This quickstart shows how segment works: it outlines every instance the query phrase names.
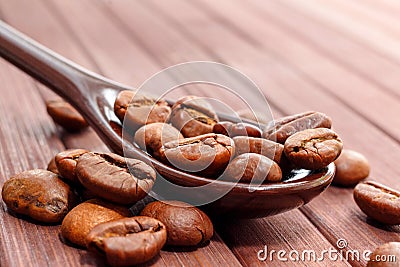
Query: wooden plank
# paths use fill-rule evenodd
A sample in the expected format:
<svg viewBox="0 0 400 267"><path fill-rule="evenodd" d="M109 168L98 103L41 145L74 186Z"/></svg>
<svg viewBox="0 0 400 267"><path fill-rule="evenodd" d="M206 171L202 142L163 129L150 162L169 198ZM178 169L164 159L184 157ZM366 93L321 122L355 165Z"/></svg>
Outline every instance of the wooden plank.
<svg viewBox="0 0 400 267"><path fill-rule="evenodd" d="M374 86L358 76L337 65L326 57L317 53L305 44L289 34L284 32L277 26L269 22L261 4L258 8L245 5L241 8L236 8L231 10L229 16L219 11L227 9L215 8L208 8L206 12L211 13L219 12L220 16L224 16L225 22L239 29L243 32L251 33L254 39L258 36L268 36L268 38L260 38L261 46L258 51L260 58L267 52L278 58L293 68L309 82L315 84L319 89L328 92L332 97L340 99L340 101L355 112L369 121L377 127L383 130L386 134L400 142L400 126L396 115L398 111L398 100L392 96L382 92L381 88ZM218 3L210 3L210 6L217 7L228 3L218 1ZM204 31L208 29L199 27L195 30ZM241 21L236 20L237 16L241 18ZM260 14L260 9L263 10L263 15ZM223 48L220 48L221 52L225 52ZM381 118L385 116L385 123Z"/></svg>
<svg viewBox="0 0 400 267"><path fill-rule="evenodd" d="M267 96L281 102L282 107L288 114L311 108L325 112L333 117L335 129L342 135L348 148L352 148L362 152L370 158L373 168L372 175L387 183L398 184L395 178L399 173L392 165L397 159L391 157L399 157L392 146L398 147L397 143L345 106L339 101L317 87L314 83L310 83L294 71L290 71L291 65L285 62L278 63L274 55L267 57L264 52L253 62L247 64L254 64L246 68L252 69L252 76L257 80L269 85ZM312 209L303 209L306 215L320 228L333 244L340 238L347 238L349 243L349 249L372 249L375 245L390 239L397 238L395 233L377 234L374 228L361 229L356 225L360 225L359 221L344 226L337 223L332 226L332 221L348 220L352 214L358 214L358 219L365 222L365 218L355 205L352 199L350 190L332 188L321 197L311 202ZM198 15L198 8L189 10L183 3L170 1L163 6L157 3L157 7L162 7L157 9L155 5L150 6L152 10L159 11L160 17L166 20L176 20L175 28L187 26L184 32L181 28L183 36L209 36L213 33L208 34L208 28L212 31L218 31L216 22L212 22L212 17ZM252 55L246 50L235 54L227 47L221 47L221 39L228 43L234 43L238 46L239 39L228 34L224 31L220 30L219 40L197 38L192 42L213 47L228 63L243 69L247 66L241 61L242 57L248 57ZM225 6L220 1L211 3L215 10L220 10L217 16L222 16L222 12L232 18L241 18L240 24L252 27L256 24L248 24L247 17L237 10L231 8L229 13L225 12L230 6L228 1ZM347 197L340 198L345 200L334 211L330 208L337 200L338 195ZM185 15L174 17L171 10L186 9ZM379 146L382 153L391 153L387 157L381 158L375 149ZM358 241L360 236L372 236L372 238L366 237L365 242ZM380 144L372 147L371 143L376 143L378 139ZM317 216L320 212L324 213L325 218ZM197 24L188 24L189 18ZM266 66L273 66L274 73ZM242 30L251 33L249 27ZM381 145L382 137L385 141ZM207 9L206 14L211 14ZM362 139L359 133L363 133ZM313 216L309 215L311 210Z"/></svg>
<svg viewBox="0 0 400 267"><path fill-rule="evenodd" d="M268 20L280 27L282 31L296 37L296 39L307 44L316 51L330 59L350 72L360 76L365 80L388 92L389 94L400 99L400 91L398 88L398 73L400 70L400 64L396 63L377 53L361 42L354 40L353 36L349 36L326 24L322 23L318 20L314 20L309 16L304 16L290 5L283 2L275 2L265 5ZM383 75L386 78L382 79ZM276 16L277 13L281 15Z"/></svg>
<svg viewBox="0 0 400 267"><path fill-rule="evenodd" d="M370 29L370 27L351 18L342 13L338 12L323 4L316 4L316 2L310 1L306 1L306 3L299 5L298 1L290 1L291 6L296 6L311 15L317 17L329 25L333 25L340 30L347 33L355 38L357 38L366 44L390 58L394 59L398 63L400 58L400 53L397 48L399 45L399 40L391 36L386 35L384 32L374 29Z"/></svg>

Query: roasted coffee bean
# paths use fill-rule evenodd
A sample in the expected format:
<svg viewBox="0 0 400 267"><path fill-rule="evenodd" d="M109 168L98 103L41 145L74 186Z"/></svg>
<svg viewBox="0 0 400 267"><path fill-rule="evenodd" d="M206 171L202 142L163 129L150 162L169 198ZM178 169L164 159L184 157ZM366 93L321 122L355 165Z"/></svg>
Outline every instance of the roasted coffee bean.
<svg viewBox="0 0 400 267"><path fill-rule="evenodd" d="M332 122L330 118L326 115L319 112L310 111L302 113L281 118L271 122L267 124L267 125L263 132L263 137L267 139L275 141L279 143L284 144L287 138L292 135L296 133L307 129L324 128L331 128Z"/></svg>
<svg viewBox="0 0 400 267"><path fill-rule="evenodd" d="M166 101L161 99L157 100L151 97L146 96L137 94L133 91L126 90L119 93L116 99L114 106L114 111L117 117L124 123L124 127L132 131L136 131L140 127L147 124L158 122L165 122L168 118L171 112L171 109ZM123 119L126 117L126 120Z"/></svg>
<svg viewBox="0 0 400 267"><path fill-rule="evenodd" d="M4 183L2 190L2 197L9 210L19 214L22 214L41 222L50 223L60 222L73 206L76 202L76 197L73 193L68 185L59 179L57 175L47 170L36 169L34 170L26 171L18 174L12 177Z"/></svg>
<svg viewBox="0 0 400 267"><path fill-rule="evenodd" d="M212 133L194 137L168 142L160 149L161 157L177 168L184 171L195 173L206 176L216 176L223 172L223 171L228 164L231 158L234 154L234 144L232 139L226 136Z"/></svg>
<svg viewBox="0 0 400 267"><path fill-rule="evenodd" d="M228 181L248 183L256 183L258 184L270 182L278 182L282 180L282 172L280 168L277 163L267 157L259 154L251 153L246 153L238 156L231 161L228 165L223 175L223 179Z"/></svg>
<svg viewBox="0 0 400 267"><path fill-rule="evenodd" d="M284 145L280 144L273 141L260 138L242 136L238 136L233 138L235 145L235 156L237 156L246 153L255 153L263 155L273 160L279 164L281 162Z"/></svg>
<svg viewBox="0 0 400 267"><path fill-rule="evenodd" d="M397 267L399 266L400 258L400 242L390 242L382 245L375 249L373 253L370 255L367 267Z"/></svg>
<svg viewBox="0 0 400 267"><path fill-rule="evenodd" d="M355 151L351 150L344 149L340 155L336 161L335 159L336 170L334 178L333 183L343 186L353 186L362 180L368 177L370 171L370 167L367 159L361 154Z"/></svg>
<svg viewBox="0 0 400 267"><path fill-rule="evenodd" d="M134 138L135 143L143 150L146 151L157 159L161 159L160 149L162 145L166 143L174 140L183 139L182 134L175 128L169 124L163 123L154 123L148 124L143 126L136 131Z"/></svg>
<svg viewBox="0 0 400 267"><path fill-rule="evenodd" d="M59 172L57 166L56 167L55 157L53 157L48 164L47 169L47 170L52 172L58 175L59 175Z"/></svg>
<svg viewBox="0 0 400 267"><path fill-rule="evenodd" d="M58 153L55 157L55 162L59 173L61 177L75 184L79 184L78 177L77 179L76 172L76 168L77 162L80 156L88 152L90 152L84 149L71 149Z"/></svg>
<svg viewBox="0 0 400 267"><path fill-rule="evenodd" d="M88 125L84 118L66 101L60 98L61 99L57 99L46 101L47 112L55 122L61 126L66 130L71 132L75 132L83 129L87 127Z"/></svg>
<svg viewBox="0 0 400 267"><path fill-rule="evenodd" d="M365 214L379 222L390 225L400 224L400 192L375 182L363 182L365 183L360 183L355 187L353 195L356 203L359 207Z"/></svg>
<svg viewBox="0 0 400 267"><path fill-rule="evenodd" d="M76 169L76 173L80 183L98 197L111 201L118 204L132 204L145 197L152 187L156 178L156 174L154 169L142 161L130 158L124 158L118 155L111 153L105 153L103 154L90 152L80 156Z"/></svg>
<svg viewBox="0 0 400 267"><path fill-rule="evenodd" d="M206 241L210 240L213 234L213 226L211 221L207 215L202 211L195 207L186 203L178 201L157 201L149 204L142 210L141 215L152 217L164 223L167 229L167 245L178 246L197 246L205 243Z"/></svg>
<svg viewBox="0 0 400 267"><path fill-rule="evenodd" d="M336 159L340 154L342 150L343 144L341 140L337 134L331 130L326 128L319 128L317 129L308 129L291 135L286 141L284 145L284 152L286 156L296 167L308 169L312 170L324 168Z"/></svg>
<svg viewBox="0 0 400 267"><path fill-rule="evenodd" d="M261 137L262 132L261 131L258 127L251 124L245 123L235 123L227 121L222 121L224 122L219 122L213 125L213 132L219 134L223 134L228 136L232 138L232 137L239 136L260 137Z"/></svg>
<svg viewBox="0 0 400 267"><path fill-rule="evenodd" d="M166 242L167 238L167 233L165 225L161 222L153 218L142 216L137 216L130 218L125 218L103 223L96 226L91 230L86 239L86 242L88 250L105 256L109 265L114 266L130 266L146 262L158 254Z"/></svg>
<svg viewBox="0 0 400 267"><path fill-rule="evenodd" d="M93 227L101 223L113 220L131 216L130 212L127 208L111 204L98 199L92 199L78 205L67 214L64 219L61 226L61 233L64 238L74 244L84 247L86 246L86 237Z"/></svg>
<svg viewBox="0 0 400 267"><path fill-rule="evenodd" d="M216 114L213 110L211 106L206 103L202 98L192 96L188 96L180 99L174 104L169 121L171 122L174 127L181 131L184 137L193 137L213 132L213 128L214 124L219 120Z"/></svg>

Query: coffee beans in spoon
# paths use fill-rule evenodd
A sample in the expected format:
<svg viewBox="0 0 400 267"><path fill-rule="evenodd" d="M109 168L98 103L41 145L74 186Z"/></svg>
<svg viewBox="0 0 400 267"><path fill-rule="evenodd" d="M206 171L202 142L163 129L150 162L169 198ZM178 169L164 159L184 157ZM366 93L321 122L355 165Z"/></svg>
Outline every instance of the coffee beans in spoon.
<svg viewBox="0 0 400 267"><path fill-rule="evenodd" d="M278 182L282 180L282 172L280 168L277 163L267 157L259 154L253 153L244 153L234 158L228 165L223 175L223 179L229 181L236 182L251 183L255 183L260 184L270 182Z"/></svg>
<svg viewBox="0 0 400 267"><path fill-rule="evenodd" d="M342 139L332 130L325 128L318 128L316 129L309 129L295 133L286 140L284 146L284 152L289 161L299 168L314 170L324 168L332 162L337 159L341 152L343 147Z"/></svg>
<svg viewBox="0 0 400 267"><path fill-rule="evenodd" d="M134 138L135 143L143 150L147 152L156 158L160 160L161 158L161 154L160 150L163 144L167 143L171 141L182 139L184 138L180 132L176 128L169 124L163 123L152 123L143 126L136 131Z"/></svg>
<svg viewBox="0 0 400 267"><path fill-rule="evenodd" d="M331 128L332 122L330 118L326 115L319 112L310 111L302 113L293 115L285 117L269 122L263 132L263 137L267 139L275 141L279 143L284 144L287 138L292 135L296 133L307 129L324 128Z"/></svg>
<svg viewBox="0 0 400 267"><path fill-rule="evenodd" d="M232 138L236 136L262 137L261 136L262 132L261 131L257 126L247 123L235 123L228 121L224 121L214 124L213 128L213 132L219 134L223 134L228 136Z"/></svg>
<svg viewBox="0 0 400 267"><path fill-rule="evenodd" d="M156 99L148 96L137 94L133 91L127 90L119 93L115 101L114 106L114 112L121 122L125 123L125 127L129 128L129 130L136 131L140 127L147 124L158 122L165 122L168 118L171 112L171 109L166 101L162 99ZM126 116L126 122L124 120Z"/></svg>
<svg viewBox="0 0 400 267"><path fill-rule="evenodd" d="M156 173L154 169L142 161L129 158L124 158L116 154L110 153L96 153L90 152L80 156L76 168L76 173L80 183L92 193L98 197L102 198L115 203L125 205L132 204L145 197L152 187L156 178Z"/></svg>
<svg viewBox="0 0 400 267"><path fill-rule="evenodd" d="M89 233L86 238L86 243L88 250L106 257L108 263L112 266L130 266L146 262L158 254L166 242L167 236L166 226L160 221L150 217L140 216L125 218L111 221L100 224L94 227Z"/></svg>
<svg viewBox="0 0 400 267"><path fill-rule="evenodd" d="M281 161L284 147L283 145L267 139L253 137L241 136L237 136L233 138L235 145L235 156L237 156L246 153L255 153L263 155L273 160L279 164Z"/></svg>
<svg viewBox="0 0 400 267"><path fill-rule="evenodd" d="M209 104L203 99L198 97L192 96L188 96L178 100L173 106L169 122L176 128L186 137L193 137L213 132L213 127L218 122L218 118L215 112Z"/></svg>
<svg viewBox="0 0 400 267"><path fill-rule="evenodd" d="M162 158L175 167L181 170L209 177L216 177L221 174L234 154L234 143L232 139L224 135L216 134L211 133L194 137L168 142L160 149Z"/></svg>

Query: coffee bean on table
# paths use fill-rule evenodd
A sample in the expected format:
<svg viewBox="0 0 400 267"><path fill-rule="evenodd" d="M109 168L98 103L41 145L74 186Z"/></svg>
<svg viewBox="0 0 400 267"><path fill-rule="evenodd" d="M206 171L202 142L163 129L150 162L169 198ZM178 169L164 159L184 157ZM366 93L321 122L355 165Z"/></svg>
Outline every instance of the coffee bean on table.
<svg viewBox="0 0 400 267"><path fill-rule="evenodd" d="M223 134L228 136L232 138L236 136L262 137L261 136L262 132L261 133L261 129L254 125L247 123L239 122L241 123L235 123L228 121L223 121L215 124L214 124L213 128L213 132L219 134Z"/></svg>
<svg viewBox="0 0 400 267"><path fill-rule="evenodd" d="M167 238L167 233L165 225L161 222L153 218L142 216L135 216L137 217L125 218L111 221L100 224L94 227L89 233L86 238L86 242L88 250L98 254L104 255L111 266L130 266L146 262L158 254L166 242Z"/></svg>
<svg viewBox="0 0 400 267"><path fill-rule="evenodd" d="M393 225L400 224L400 192L385 186L379 183L370 181L372 182L367 182L359 183L355 188L353 194L355 201L359 207L365 214L379 222L384 224Z"/></svg>
<svg viewBox="0 0 400 267"><path fill-rule="evenodd" d="M257 183L278 182L282 180L282 172L280 168L277 163L265 156L259 154L251 153L246 153L238 156L233 159L228 165L223 175L223 179L228 181L248 183Z"/></svg>
<svg viewBox="0 0 400 267"><path fill-rule="evenodd" d="M211 221L205 213L199 209L186 203L178 201L157 201L149 204L142 210L141 215L152 217L164 223L167 229L167 245L178 246L197 246L203 244L211 238L213 234L213 226Z"/></svg>
<svg viewBox="0 0 400 267"><path fill-rule="evenodd" d="M134 138L135 143L143 150L146 151L157 159L161 159L160 150L163 144L175 140L182 139L184 138L180 132L174 127L169 124L163 123L154 123L148 124L143 126L136 131Z"/></svg>
<svg viewBox="0 0 400 267"><path fill-rule="evenodd" d="M235 155L237 156L246 153L255 153L263 155L273 160L279 164L281 161L284 146L283 145L267 139L251 137L242 136L238 136L233 138L235 145Z"/></svg>
<svg viewBox="0 0 400 267"><path fill-rule="evenodd" d="M335 184L343 186L353 186L368 177L370 170L370 166L367 159L362 154L352 150L344 149L339 157L335 160L336 170L333 182Z"/></svg>
<svg viewBox="0 0 400 267"><path fill-rule="evenodd" d="M84 118L80 114L80 113L73 108L69 103L64 100L60 98L61 99L57 99L46 101L46 107L48 113L54 121L68 131L73 132L79 131L89 126L88 125Z"/></svg>
<svg viewBox="0 0 400 267"><path fill-rule="evenodd" d="M58 153L55 157L55 162L59 173L61 177L75 184L79 184L78 177L77 179L76 172L76 168L77 162L80 156L88 152L90 152L84 149L71 149Z"/></svg>
<svg viewBox="0 0 400 267"><path fill-rule="evenodd" d="M132 204L145 197L152 187L156 178L156 173L154 169L142 161L130 158L124 158L118 155L111 153L96 153L90 152L80 156L76 169L76 174L81 184L95 195L102 198L118 204Z"/></svg>
<svg viewBox="0 0 400 267"><path fill-rule="evenodd" d="M128 90L119 92L114 105L114 111L117 117L123 122L125 127L131 131L136 131L140 127L147 124L158 122L165 122L168 118L171 112L171 109L166 101L162 99L155 99L151 97L137 94L133 91ZM126 120L124 121L125 116Z"/></svg>
<svg viewBox="0 0 400 267"><path fill-rule="evenodd" d="M202 98L193 96L189 96L180 99L174 104L169 121L176 128L186 137L193 137L213 132L213 128L214 124L219 120L215 112L210 105L206 102Z"/></svg>
<svg viewBox="0 0 400 267"><path fill-rule="evenodd" d="M324 128L331 128L332 122L330 118L323 113L311 111L293 115L285 117L269 122L263 132L263 138L275 141L279 143L284 144L287 138L292 135L296 133L307 129Z"/></svg>
<svg viewBox="0 0 400 267"><path fill-rule="evenodd" d="M324 168L336 159L341 153L343 146L342 140L339 137L334 131L326 128L318 128L316 129L308 129L291 135L286 141L284 145L284 152L289 161L294 164L297 168L301 168L313 170Z"/></svg>
<svg viewBox="0 0 400 267"><path fill-rule="evenodd" d="M33 170L27 171L18 174L12 177L4 183L2 190L2 197L9 210L19 214L25 215L38 221L49 223L56 223L61 221L64 217L73 207L76 203L76 197L73 193L68 185L58 178L58 176L52 172L46 170L37 169Z"/></svg>
<svg viewBox="0 0 400 267"><path fill-rule="evenodd" d="M194 137L168 142L160 149L161 157L175 167L181 170L206 176L212 176L214 177L222 173L225 168L234 154L234 143L232 139L224 135L216 134L211 133Z"/></svg>
<svg viewBox="0 0 400 267"><path fill-rule="evenodd" d="M382 245L375 249L371 255L369 256L369 260L367 266L368 267L397 267L399 266L400 256L400 242L390 242Z"/></svg>
<svg viewBox="0 0 400 267"><path fill-rule="evenodd" d="M47 166L47 170L52 172L58 175L59 175L59 172L55 162L55 157L53 157L50 161Z"/></svg>
<svg viewBox="0 0 400 267"><path fill-rule="evenodd" d="M61 233L62 237L74 244L84 247L86 246L86 237L93 227L101 223L130 216L132 215L128 208L111 204L102 200L96 199L92 199L78 205L67 214L64 219L61 226Z"/></svg>

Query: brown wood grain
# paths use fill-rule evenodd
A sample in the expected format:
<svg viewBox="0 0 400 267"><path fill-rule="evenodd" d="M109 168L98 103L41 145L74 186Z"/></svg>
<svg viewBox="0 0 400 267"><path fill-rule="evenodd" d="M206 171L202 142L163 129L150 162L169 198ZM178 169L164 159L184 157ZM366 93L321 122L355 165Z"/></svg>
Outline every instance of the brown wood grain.
<svg viewBox="0 0 400 267"><path fill-rule="evenodd" d="M27 0L0 0L0 16L9 23L59 53L94 71L136 87L152 74L171 65L193 60L209 60L223 62L239 69L256 82L267 97L275 116L285 115L312 109L324 112L333 118L335 130L342 136L346 146L366 154L372 165L371 177L399 189L397 163L400 159L399 149L400 131L397 115L400 111L398 86L400 79L398 75L400 55L397 48L400 28L393 10L400 8L396 1L383 1L381 5L369 0L366 6L358 2L328 1L301 3L289 0L277 2L253 1L248 2L234 1L105 1L92 0L72 1L40 0L35 2ZM329 266L364 265L365 261L284 262L276 259L263 261L257 260L257 252L267 244L269 250L297 250L312 249L319 253L326 249L336 248L336 241L342 237L349 243L345 251L371 249L384 242L399 240L399 226L386 227L367 219L354 203L351 190L331 186L325 193L303 208L268 218L253 220L216 220L217 233L208 246L192 251L177 249L167 249L146 265L163 266L234 266L242 264L248 266ZM67 147L81 147L98 151L108 150L91 129L78 134L69 134L56 127L46 114L42 99L55 96L4 61L0 61L0 75L3 85L0 89L0 185L12 174L31 168L43 168L55 153ZM0 266L83 266L103 265L103 260L88 255L86 251L67 246L58 239L58 226L43 226L9 215L3 203L0 213ZM229 102L236 110L241 107L223 92L216 92L213 86L188 86L181 89L181 93L200 92L206 96L216 96Z"/></svg>

